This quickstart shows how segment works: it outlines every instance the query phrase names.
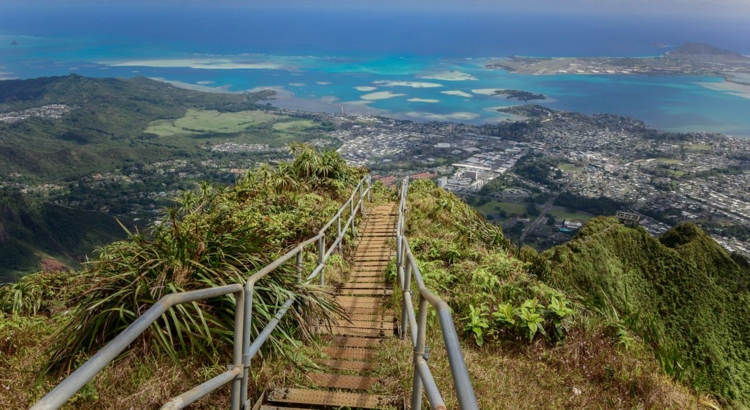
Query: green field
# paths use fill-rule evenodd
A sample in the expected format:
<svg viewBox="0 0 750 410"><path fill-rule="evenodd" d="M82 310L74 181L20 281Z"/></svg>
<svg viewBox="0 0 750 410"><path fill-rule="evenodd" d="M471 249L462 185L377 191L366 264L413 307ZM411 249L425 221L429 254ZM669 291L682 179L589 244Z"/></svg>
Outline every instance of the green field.
<svg viewBox="0 0 750 410"><path fill-rule="evenodd" d="M560 170L568 172L579 173L582 171L582 168L568 163L562 163L557 166Z"/></svg>
<svg viewBox="0 0 750 410"><path fill-rule="evenodd" d="M491 201L477 208L486 215L493 214L500 212L494 208L498 207L503 210L509 214L516 214L521 215L526 212L526 204L521 204L506 202Z"/></svg>
<svg viewBox="0 0 750 410"><path fill-rule="evenodd" d="M656 162L664 164L679 164L683 162L680 160L669 158L656 158Z"/></svg>
<svg viewBox="0 0 750 410"><path fill-rule="evenodd" d="M567 212L562 210L552 210L547 213L554 216L556 220L562 221L563 220L571 220L576 219L581 220L585 222L592 218L592 216L586 215L584 214Z"/></svg>
<svg viewBox="0 0 750 410"><path fill-rule="evenodd" d="M145 132L165 136L207 133L239 133L258 126L270 124L277 120L289 118L279 116L263 111L247 111L224 113L212 110L198 110L190 109L183 117L176 120L159 120L151 122ZM313 122L299 120L292 123L304 122L309 123ZM275 127L282 124L274 124ZM295 124L289 127L297 127Z"/></svg>

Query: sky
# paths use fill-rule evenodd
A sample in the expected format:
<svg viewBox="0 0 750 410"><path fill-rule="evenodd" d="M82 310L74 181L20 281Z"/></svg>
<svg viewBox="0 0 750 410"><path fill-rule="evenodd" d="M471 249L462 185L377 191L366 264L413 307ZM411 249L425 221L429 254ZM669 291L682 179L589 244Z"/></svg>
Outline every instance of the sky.
<svg viewBox="0 0 750 410"><path fill-rule="evenodd" d="M21 0L0 0L0 7L16 7L20 4L26 7L73 6L119 7L125 3L130 6L149 7L157 6L168 7L204 6L209 7L235 7L244 8L253 7L272 8L295 7L329 8L335 10L347 10L356 9L390 11L399 10L449 10L497 12L518 11L561 13L575 13L588 12L610 14L622 13L652 15L703 15L724 16L728 18L750 20L750 0Z"/></svg>

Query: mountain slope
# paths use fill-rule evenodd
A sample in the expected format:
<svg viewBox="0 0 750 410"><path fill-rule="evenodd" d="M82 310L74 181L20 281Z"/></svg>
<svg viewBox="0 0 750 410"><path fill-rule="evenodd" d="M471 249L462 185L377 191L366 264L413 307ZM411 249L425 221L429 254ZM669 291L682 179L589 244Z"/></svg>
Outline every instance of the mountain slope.
<svg viewBox="0 0 750 410"><path fill-rule="evenodd" d="M35 117L12 123L0 123L0 174L17 173L48 181L52 181L99 172L105 172L132 161L160 160L194 154L183 147L161 141L154 135L143 132L151 121L162 119L174 119L183 116L189 108L207 109L225 112L265 108L254 103L268 93L242 95L234 94L213 94L181 89L167 84L143 78L123 79L96 79L72 75L64 77L52 77L36 79L0 81L0 114L56 104L66 105L71 110L59 119Z"/></svg>
<svg viewBox="0 0 750 410"><path fill-rule="evenodd" d="M750 404L750 317L750 296L747 285L750 281L750 270L737 264L730 255L699 228L691 223L670 230L658 239L651 236L642 228L632 229L619 224L616 219L599 217L589 222L572 241L540 254L548 262L548 283L579 295L591 307L602 309L614 308L634 330L651 344L662 363L674 367L673 376L687 379L697 387L746 405Z"/></svg>
<svg viewBox="0 0 750 410"><path fill-rule="evenodd" d="M19 193L0 193L0 262L0 283L13 281L21 274L38 271L42 268L42 259L54 259L64 264L74 267L84 260L96 247L126 237L125 232L114 217L102 213L73 209L47 203L39 204L31 202Z"/></svg>

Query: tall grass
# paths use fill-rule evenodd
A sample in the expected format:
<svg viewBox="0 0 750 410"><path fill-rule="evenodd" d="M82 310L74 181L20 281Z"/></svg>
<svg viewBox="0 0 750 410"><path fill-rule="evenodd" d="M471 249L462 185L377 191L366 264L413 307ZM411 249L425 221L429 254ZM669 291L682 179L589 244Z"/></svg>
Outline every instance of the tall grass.
<svg viewBox="0 0 750 410"><path fill-rule="evenodd" d="M69 324L57 337L47 370L70 370L82 354L94 351L123 330L165 294L243 282L253 273L317 231L337 210L365 171L350 167L334 152L320 153L309 147L293 145L294 160L272 169L266 166L250 173L233 187L225 189L204 185L179 197L172 208L165 210L163 220L147 233L129 232L129 239L104 247L79 278L84 286L71 302L77 307ZM152 325L141 346L145 349L152 343L159 351L174 356L188 351L214 357L231 342L236 302L232 294L218 298L175 306ZM280 267L257 284L253 304L252 334L257 335L287 298L294 297L299 301L269 341L275 350L282 352L298 340L311 336L306 324L337 317L338 309L325 289L314 285L297 283L296 270L290 265ZM305 264L310 267L316 262L309 254Z"/></svg>

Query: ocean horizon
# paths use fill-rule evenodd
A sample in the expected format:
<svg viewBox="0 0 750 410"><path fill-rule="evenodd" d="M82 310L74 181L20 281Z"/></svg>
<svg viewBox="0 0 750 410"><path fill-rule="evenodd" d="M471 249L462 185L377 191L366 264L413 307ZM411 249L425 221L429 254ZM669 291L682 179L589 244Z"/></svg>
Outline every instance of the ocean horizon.
<svg viewBox="0 0 750 410"><path fill-rule="evenodd" d="M656 56L671 48L654 47L655 42L674 47L686 42L702 42L750 55L750 29L741 23L717 25L697 19L689 25L682 19L545 14L373 12L334 12L326 10L228 9L152 9L147 12L134 8L69 10L64 8L29 9L22 6L3 6L0 15L0 79L65 75L72 73L94 77L149 77L196 89L221 92L241 92L266 88L276 89L281 99L273 103L284 107L322 111L375 114L420 121L435 120L474 123L502 121L508 117L495 109L521 103L491 94L494 89L518 89L547 95L548 99L534 102L563 111L628 115L665 130L717 132L750 138L750 95L723 87L724 79L711 77L604 75L563 75L541 76L515 74L483 68L485 61L515 55L551 57L574 56Z"/></svg>

